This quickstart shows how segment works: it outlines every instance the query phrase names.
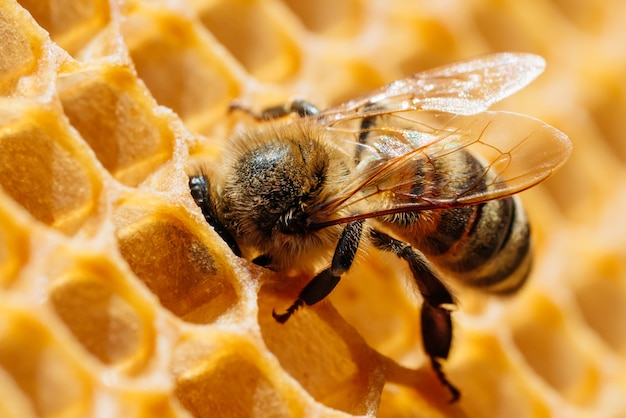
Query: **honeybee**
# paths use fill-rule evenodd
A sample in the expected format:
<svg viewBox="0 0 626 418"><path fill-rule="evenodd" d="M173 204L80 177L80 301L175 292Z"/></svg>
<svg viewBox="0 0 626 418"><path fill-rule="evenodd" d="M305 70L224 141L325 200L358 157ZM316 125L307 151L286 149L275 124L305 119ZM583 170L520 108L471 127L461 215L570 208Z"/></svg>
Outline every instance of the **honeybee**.
<svg viewBox="0 0 626 418"><path fill-rule="evenodd" d="M231 136L226 157L214 169L189 176L190 193L206 219L236 255L274 271L306 273L313 277L290 307L273 317L282 324L302 305L313 305L329 295L342 276L349 270L360 247L367 245L396 255L407 262L422 299L421 324L423 347L439 380L450 391L453 401L459 398L459 390L447 380L441 364L449 355L453 332L450 312L456 302L443 279L451 279L494 294L512 294L524 284L531 266L530 227L519 199L513 195L544 180L566 161L571 152L571 143L563 133L537 119L514 113L487 110L489 106L522 88L542 72L546 62L539 56L519 53L497 53L420 73L392 83L343 104L321 111L306 101L298 100L257 113L235 106L253 116L257 122Z"/></svg>

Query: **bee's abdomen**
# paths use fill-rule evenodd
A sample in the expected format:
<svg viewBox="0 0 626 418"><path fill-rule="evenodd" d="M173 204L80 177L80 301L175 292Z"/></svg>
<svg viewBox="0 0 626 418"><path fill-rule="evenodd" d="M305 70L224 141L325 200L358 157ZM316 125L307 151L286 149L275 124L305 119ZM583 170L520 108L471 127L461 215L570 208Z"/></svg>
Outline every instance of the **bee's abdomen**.
<svg viewBox="0 0 626 418"><path fill-rule="evenodd" d="M521 202L516 196L502 199L485 201L476 205L445 209L398 213L378 218L390 229L423 253L442 272L469 286L489 292L504 294L514 292L522 286L530 271L531 259L530 230ZM472 188L489 188L485 183L490 181L481 163L468 152L455 152L443 158L438 158L430 169L426 163L416 163L415 169L424 180L412 186L411 193L419 196L423 193L433 193L468 190Z"/></svg>
<svg viewBox="0 0 626 418"><path fill-rule="evenodd" d="M515 198L507 198L487 202L474 206L446 211L451 212L441 216L437 227L430 235L418 239L417 247L422 249L437 266L466 285L478 288L488 292L505 294L514 292L522 286L529 273L532 259L531 254L530 228L519 199ZM454 228L464 229L457 240L441 252L436 250L440 248L432 244L442 242L442 232Z"/></svg>
<svg viewBox="0 0 626 418"><path fill-rule="evenodd" d="M464 284L490 293L507 294L515 292L523 285L530 271L532 258L531 249L530 228L520 201L516 196L503 199L490 201L477 205L445 210L405 213L384 219L385 225L424 254L440 271Z"/></svg>

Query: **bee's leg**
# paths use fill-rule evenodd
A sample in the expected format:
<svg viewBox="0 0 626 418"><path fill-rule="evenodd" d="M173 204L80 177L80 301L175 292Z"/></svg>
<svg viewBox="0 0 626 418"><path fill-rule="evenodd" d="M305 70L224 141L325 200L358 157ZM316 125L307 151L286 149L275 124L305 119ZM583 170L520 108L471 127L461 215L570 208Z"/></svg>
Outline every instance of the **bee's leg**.
<svg viewBox="0 0 626 418"><path fill-rule="evenodd" d="M448 357L452 338L452 325L449 307L454 301L449 291L441 281L437 278L428 265L422 254L417 251L410 245L381 232L374 230L369 231L373 244L379 249L393 253L407 262L414 277L420 292L423 297L423 304L421 310L421 318L422 338L425 351L430 358L433 369L441 382L450 392L452 396L451 402L458 400L460 393L457 388L450 383L445 376L440 361Z"/></svg>
<svg viewBox="0 0 626 418"><path fill-rule="evenodd" d="M335 287L344 273L348 271L353 262L362 234L363 221L356 221L347 224L343 231L335 250L330 268L324 270L315 276L303 289L294 303L282 314L276 314L273 310L272 315L279 323L285 323L289 318L297 309L305 304L312 305L324 299Z"/></svg>
<svg viewBox="0 0 626 418"><path fill-rule="evenodd" d="M209 193L209 182L207 176L203 174L200 174L189 177L189 187L194 200L201 210L207 222L213 227L215 231L226 243L231 249L236 256L241 256L241 251L235 239L218 219L215 214Z"/></svg>
<svg viewBox="0 0 626 418"><path fill-rule="evenodd" d="M259 113L254 112L248 108L236 103L232 103L229 107L229 111L233 111L236 110L244 112L255 119L260 121L265 120L270 120L280 118L294 113L301 117L304 117L317 114L319 113L319 109L309 102L301 99L295 99L284 104L270 107L264 109Z"/></svg>

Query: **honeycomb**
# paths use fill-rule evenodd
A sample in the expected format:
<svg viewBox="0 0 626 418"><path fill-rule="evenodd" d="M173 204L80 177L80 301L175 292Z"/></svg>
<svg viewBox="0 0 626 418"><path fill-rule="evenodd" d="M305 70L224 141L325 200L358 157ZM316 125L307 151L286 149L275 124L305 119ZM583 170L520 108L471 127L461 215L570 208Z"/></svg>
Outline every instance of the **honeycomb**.
<svg viewBox="0 0 626 418"><path fill-rule="evenodd" d="M297 417L301 416L468 417L626 417L626 144L622 119L626 112L626 3L619 0L472 1L334 0L303 2L292 0L62 0L5 0L0 3L0 335L0 417ZM547 182L522 194L534 229L536 256L531 282L515 296L502 300L468 292L460 293L452 351L444 369L463 394L459 402L450 405L421 348L418 315L419 299L407 284L407 268L395 258L376 253L360 260L326 301L301 310L284 326L273 320L271 311L289 306L308 278L287 279L240 260L207 224L189 194L186 173L195 158L219 159L225 139L241 117L226 110L234 99L258 109L298 96L323 106L335 104L393 80L430 67L493 51L526 51L544 56L549 64L545 73L527 88L496 107L536 116L570 135L576 149L568 164Z"/></svg>

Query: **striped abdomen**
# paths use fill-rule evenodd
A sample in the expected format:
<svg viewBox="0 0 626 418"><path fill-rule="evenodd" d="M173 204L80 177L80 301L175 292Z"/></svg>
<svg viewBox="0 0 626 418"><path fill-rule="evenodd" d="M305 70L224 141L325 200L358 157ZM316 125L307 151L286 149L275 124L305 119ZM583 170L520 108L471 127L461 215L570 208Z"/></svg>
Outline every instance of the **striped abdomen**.
<svg viewBox="0 0 626 418"><path fill-rule="evenodd" d="M521 202L516 196L502 199L488 201L475 205L452 209L432 210L391 215L380 219L401 238L421 251L440 270L465 284L489 292L505 294L514 292L522 286L529 273L532 259L531 251L530 230ZM463 178L469 185L481 179L482 167L479 162L468 153L457 152L444 159L439 160L434 170L423 170L424 184L413 186L417 188L436 191L439 186L436 181L448 182L448 178L442 178L439 174L455 172L454 178ZM464 184L457 184L456 187L463 188Z"/></svg>

